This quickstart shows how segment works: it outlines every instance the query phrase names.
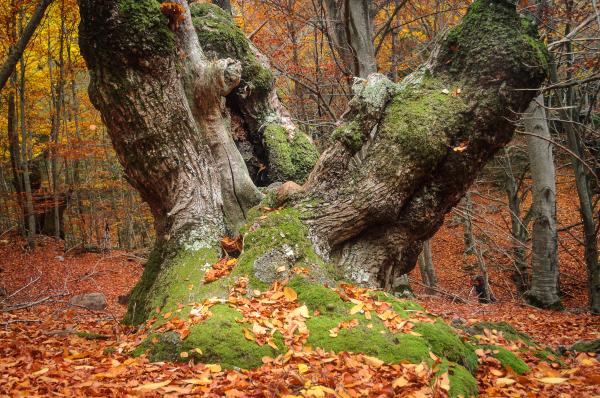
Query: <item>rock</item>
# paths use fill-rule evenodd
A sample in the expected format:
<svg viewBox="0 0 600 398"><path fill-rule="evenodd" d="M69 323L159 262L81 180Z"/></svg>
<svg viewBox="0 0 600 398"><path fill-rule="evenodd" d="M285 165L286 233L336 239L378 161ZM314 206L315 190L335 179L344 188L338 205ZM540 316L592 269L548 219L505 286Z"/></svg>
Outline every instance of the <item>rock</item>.
<svg viewBox="0 0 600 398"><path fill-rule="evenodd" d="M283 204L294 195L302 191L304 189L299 185L292 181L288 181L283 184L277 191L276 196L276 200L279 205Z"/></svg>
<svg viewBox="0 0 600 398"><path fill-rule="evenodd" d="M101 293L95 292L96 293L91 293L74 296L70 301L70 304L77 306L84 307L91 310L103 310L106 308L107 304L105 296Z"/></svg>

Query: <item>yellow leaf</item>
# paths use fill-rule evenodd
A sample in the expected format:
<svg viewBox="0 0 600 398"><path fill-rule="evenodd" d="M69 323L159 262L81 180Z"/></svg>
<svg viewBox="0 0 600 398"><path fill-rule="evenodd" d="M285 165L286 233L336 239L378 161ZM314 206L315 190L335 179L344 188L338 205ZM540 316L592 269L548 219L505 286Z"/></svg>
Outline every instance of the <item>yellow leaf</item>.
<svg viewBox="0 0 600 398"><path fill-rule="evenodd" d="M395 388L400 388L405 386L409 383L408 380L401 376L394 380L393 384L392 382L392 387Z"/></svg>
<svg viewBox="0 0 600 398"><path fill-rule="evenodd" d="M193 351L200 355L204 354L203 353L203 351L199 348L194 348Z"/></svg>
<svg viewBox="0 0 600 398"><path fill-rule="evenodd" d="M498 378L495 382L496 385L500 387L507 386L514 384L516 381L510 378Z"/></svg>
<svg viewBox="0 0 600 398"><path fill-rule="evenodd" d="M309 366L305 364L301 363L302 364L298 364L299 373L302 374L308 372L309 368Z"/></svg>
<svg viewBox="0 0 600 398"><path fill-rule="evenodd" d="M440 376L438 380L439 380L439 384L440 388L446 391L449 391L450 389L450 384L448 372L446 372Z"/></svg>
<svg viewBox="0 0 600 398"><path fill-rule="evenodd" d="M297 315L299 315L305 318L310 318L309 311L305 304L302 306L297 308L290 312L290 315L293 317Z"/></svg>
<svg viewBox="0 0 600 398"><path fill-rule="evenodd" d="M181 380L181 384L185 384L202 385L210 385L212 382L212 380L207 378L204 378L200 379L189 379Z"/></svg>
<svg viewBox="0 0 600 398"><path fill-rule="evenodd" d="M284 287L283 292L284 292L284 296L290 301L295 301L297 298L297 294L295 290L289 287Z"/></svg>
<svg viewBox="0 0 600 398"><path fill-rule="evenodd" d="M222 371L221 365L217 364L207 364L206 366L210 371L212 373L218 373Z"/></svg>
<svg viewBox="0 0 600 398"><path fill-rule="evenodd" d="M185 352L181 352L180 355L181 358L187 358L189 357L189 353L184 351Z"/></svg>
<svg viewBox="0 0 600 398"><path fill-rule="evenodd" d="M365 356L364 358L366 363L369 365L377 368L382 366L384 363L385 362L377 358L368 356Z"/></svg>
<svg viewBox="0 0 600 398"><path fill-rule="evenodd" d="M229 266L235 265L237 263L237 259L236 258L232 258L232 259L227 260L226 265Z"/></svg>
<svg viewBox="0 0 600 398"><path fill-rule="evenodd" d="M46 367L32 373L31 375L35 377L39 376L48 372L49 370L50 369Z"/></svg>
<svg viewBox="0 0 600 398"><path fill-rule="evenodd" d="M143 391L155 390L165 386L171 383L171 380L167 380L162 382L150 383L144 384L135 388L134 389L134 390Z"/></svg>
<svg viewBox="0 0 600 398"><path fill-rule="evenodd" d="M559 384L564 382L568 380L569 379L558 377L544 377L546 378L537 379L541 382L547 384Z"/></svg>
<svg viewBox="0 0 600 398"><path fill-rule="evenodd" d="M254 341L255 339L255 337L249 329L245 328L243 331L244 335L247 340Z"/></svg>
<svg viewBox="0 0 600 398"><path fill-rule="evenodd" d="M171 317L172 315L172 313L170 312L168 312L164 314L163 317L165 319L167 319Z"/></svg>
<svg viewBox="0 0 600 398"><path fill-rule="evenodd" d="M492 369L494 368L490 369L490 373L495 376L499 377L504 375L504 372L501 371L497 369Z"/></svg>
<svg viewBox="0 0 600 398"><path fill-rule="evenodd" d="M350 309L350 314L353 315L360 312L363 309L364 303L360 302L362 303L357 304Z"/></svg>

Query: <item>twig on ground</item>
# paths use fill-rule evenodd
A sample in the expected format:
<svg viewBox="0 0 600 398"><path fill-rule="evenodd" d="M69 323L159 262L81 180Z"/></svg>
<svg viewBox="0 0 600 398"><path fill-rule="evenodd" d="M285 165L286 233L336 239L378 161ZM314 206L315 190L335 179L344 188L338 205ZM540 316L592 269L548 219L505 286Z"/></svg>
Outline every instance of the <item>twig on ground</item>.
<svg viewBox="0 0 600 398"><path fill-rule="evenodd" d="M416 282L417 284L423 287L428 288L447 297L452 298L452 299L464 304L468 303L468 301L459 296L449 292L443 290L436 287L431 287L417 281Z"/></svg>

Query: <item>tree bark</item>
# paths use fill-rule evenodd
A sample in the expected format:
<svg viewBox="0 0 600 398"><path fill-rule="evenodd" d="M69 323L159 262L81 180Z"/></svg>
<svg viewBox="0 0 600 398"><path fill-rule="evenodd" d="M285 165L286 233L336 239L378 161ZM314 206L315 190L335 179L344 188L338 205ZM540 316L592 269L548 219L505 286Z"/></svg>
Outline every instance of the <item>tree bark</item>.
<svg viewBox="0 0 600 398"><path fill-rule="evenodd" d="M229 161L240 153L231 146L229 126L222 100L240 83L244 65L230 59L208 60L202 51L203 37L195 28L186 1L178 1L176 11L153 0L80 0L80 46L91 73L90 98L100 111L128 179L151 207L158 236L156 247L131 297L126 321L138 324L150 318L157 307L165 311L210 297L226 298L238 277L247 276L250 289L263 289L275 280L291 278L299 267L308 271L306 282L311 286L334 285L340 276L366 286L391 286L391 282L414 267L422 245L441 225L444 215L457 203L484 164L513 136L513 114L524 111L545 75L546 56L538 42L523 29L513 4L500 0L475 2L461 24L440 41L429 63L399 85L375 73L354 87L355 96L345 120L334 135L336 143L323 153L302 188L288 184L277 196L280 203L264 202L270 207L250 209L259 199L243 165ZM230 275L211 283L201 283L206 270L221 257L218 242L231 227L232 214L238 219L249 218L242 230L245 247ZM223 204L233 190L239 206L233 211ZM232 332L214 337L229 346ZM195 325L195 337L208 326ZM241 180L246 186L234 189ZM252 355L242 350L239 355Z"/></svg>
<svg viewBox="0 0 600 398"><path fill-rule="evenodd" d="M325 4L327 9L329 34L336 50L344 64L347 75L365 78L370 74L377 72L377 68L373 40L373 31L372 22L369 10L369 0L326 0Z"/></svg>
<svg viewBox="0 0 600 398"><path fill-rule="evenodd" d="M418 263L419 265L421 277L424 284L430 288L428 292L430 294L435 294L435 289L437 286L437 279L435 271L433 264L431 248L431 240L426 240L428 241L423 242L423 249L419 257Z"/></svg>
<svg viewBox="0 0 600 398"><path fill-rule="evenodd" d="M531 287L525 297L531 304L545 308L553 308L560 307L560 302L558 286L558 274L556 216L556 191L555 172L551 140L544 107L544 98L540 94L530 105L523 118L525 130L533 135L527 135L527 147L533 184L532 194L533 198L532 210L533 214Z"/></svg>

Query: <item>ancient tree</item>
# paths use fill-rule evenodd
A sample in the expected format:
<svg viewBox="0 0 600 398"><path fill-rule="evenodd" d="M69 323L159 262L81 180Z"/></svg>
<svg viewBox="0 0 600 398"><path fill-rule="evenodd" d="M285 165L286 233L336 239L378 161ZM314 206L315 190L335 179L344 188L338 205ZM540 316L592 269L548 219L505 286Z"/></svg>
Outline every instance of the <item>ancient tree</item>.
<svg viewBox="0 0 600 398"><path fill-rule="evenodd" d="M335 142L317 160L310 140L291 124L274 92L272 75L264 58L250 45L224 12L215 6L177 1L162 4L155 0L81 0L80 46L90 71L90 97L102 116L129 181L148 203L155 218L157 245L131 298L126 320L137 325L152 317L156 308L166 311L211 297L226 298L238 277L247 277L249 292L266 288L273 280L289 280L311 311L317 309L323 315L313 316L307 324L313 345L324 345L318 330L342 320L335 297L324 287L344 280L367 286L394 289L394 279L414 268L423 243L440 227L444 216L461 198L484 164L512 138L515 117L526 109L547 72L546 52L527 21L520 18L511 2L504 0L475 1L463 21L436 44L429 62L398 85L375 73L356 83L349 111L333 135ZM241 332L237 310L222 304L211 307L213 317L194 326L185 341L167 336L151 348L156 357L176 358L183 346L202 345L201 361L220 361L231 366L255 366L273 347L249 347ZM295 178L304 185L285 184L279 191L259 190L235 142L237 135L250 137L247 142L267 170L275 170L273 181ZM244 235L244 247L230 275L209 283L203 283L204 272L222 256L219 243L224 236ZM377 343L384 355L395 352L401 341L392 339ZM370 350L358 339L336 349ZM460 355L450 360L469 365L471 356ZM372 332L372 339L383 339L384 333Z"/></svg>

